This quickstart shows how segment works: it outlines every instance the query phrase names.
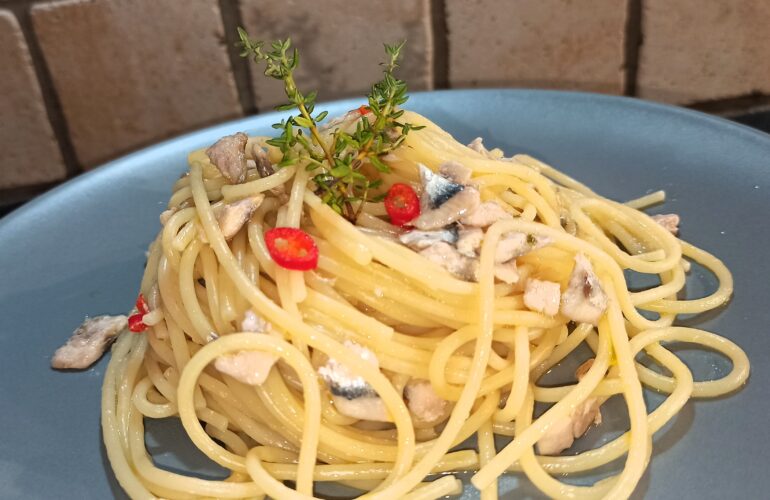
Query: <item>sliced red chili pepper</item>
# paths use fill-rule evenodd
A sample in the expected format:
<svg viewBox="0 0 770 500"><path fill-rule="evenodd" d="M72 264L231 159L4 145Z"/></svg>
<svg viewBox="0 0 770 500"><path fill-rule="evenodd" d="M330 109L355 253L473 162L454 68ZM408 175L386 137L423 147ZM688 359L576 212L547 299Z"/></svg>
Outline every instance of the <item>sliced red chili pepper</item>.
<svg viewBox="0 0 770 500"><path fill-rule="evenodd" d="M391 186L384 200L384 205L393 225L403 226L420 215L420 202L416 193L412 187L407 184L401 183L396 183Z"/></svg>
<svg viewBox="0 0 770 500"><path fill-rule="evenodd" d="M143 313L137 313L129 316L128 321L128 326L129 330L133 332L138 333L145 331L147 327L142 321L143 317Z"/></svg>
<svg viewBox="0 0 770 500"><path fill-rule="evenodd" d="M150 311L144 297L142 296L144 295L140 293L137 298L135 305L138 311L142 314L146 314Z"/></svg>
<svg viewBox="0 0 770 500"><path fill-rule="evenodd" d="M361 116L363 116L369 113L371 110L368 106L364 105L363 105L356 109Z"/></svg>
<svg viewBox="0 0 770 500"><path fill-rule="evenodd" d="M266 232L264 236L267 247L270 254L274 261L280 266L287 269L305 271L315 269L317 266L319 253L315 242L310 235L298 228L286 227L277 227Z"/></svg>

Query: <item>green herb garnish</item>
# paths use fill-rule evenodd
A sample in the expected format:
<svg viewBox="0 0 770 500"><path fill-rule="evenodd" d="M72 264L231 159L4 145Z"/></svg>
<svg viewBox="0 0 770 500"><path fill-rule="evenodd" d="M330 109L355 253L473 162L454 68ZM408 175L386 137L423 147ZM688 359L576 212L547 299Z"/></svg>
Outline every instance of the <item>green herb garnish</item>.
<svg viewBox="0 0 770 500"><path fill-rule="evenodd" d="M316 172L312 179L317 188L316 192L326 204L352 222L356 220L364 203L370 199L371 192L379 187L381 179L367 177L361 170L364 165L371 164L378 172L389 172L389 167L383 162L382 157L402 144L409 132L423 128L398 121L404 111L398 108L408 100L406 83L394 76L405 42L384 46L388 59L384 64L383 79L373 85L368 96L368 107L364 107L353 134L336 130L326 139L319 131L318 125L328 115L325 111L314 115L316 91L304 94L297 88L293 73L300 61L297 48L292 49L290 39L272 42L270 51L263 50L264 42L251 39L243 28L238 28L242 57L253 57L254 62L266 62L265 75L283 81L288 102L275 108L281 111L296 110L300 113L272 126L282 133L266 142L282 151L282 157L278 167L304 163L309 171ZM363 116L370 111L374 117L371 121ZM354 202L361 202L356 211L353 207Z"/></svg>

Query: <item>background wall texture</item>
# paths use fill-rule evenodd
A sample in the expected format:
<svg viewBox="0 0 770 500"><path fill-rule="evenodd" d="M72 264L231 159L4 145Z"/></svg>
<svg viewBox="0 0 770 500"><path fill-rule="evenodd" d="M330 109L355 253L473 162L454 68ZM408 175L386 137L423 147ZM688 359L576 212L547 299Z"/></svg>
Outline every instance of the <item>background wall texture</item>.
<svg viewBox="0 0 770 500"><path fill-rule="evenodd" d="M280 83L266 80L252 63L238 57L235 26L244 25L254 38L270 39L292 36L302 55L299 85L320 90L320 100L363 94L378 75L383 43L408 38L408 49L401 73L413 89L480 87L528 87L568 89L641 97L727 115L770 104L770 0L382 0L372 1L326 0L0 0L0 143L5 159L0 168L0 205L14 203L129 151L208 124L271 109L282 97Z"/></svg>

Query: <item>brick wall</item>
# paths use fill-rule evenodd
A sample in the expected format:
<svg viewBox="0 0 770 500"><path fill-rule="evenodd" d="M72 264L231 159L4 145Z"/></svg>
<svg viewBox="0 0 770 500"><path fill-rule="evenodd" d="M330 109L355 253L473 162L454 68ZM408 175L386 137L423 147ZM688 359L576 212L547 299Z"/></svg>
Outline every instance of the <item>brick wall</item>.
<svg viewBox="0 0 770 500"><path fill-rule="evenodd" d="M0 205L11 204L124 153L208 124L267 110L282 98L280 87L268 81L235 49L235 26L244 25L256 38L293 37L303 54L300 85L321 90L321 100L362 94L377 76L382 41L406 38L410 41L402 72L413 89L505 86L569 89L634 96L726 114L770 103L770 0L392 0L385 2L351 2L347 0L37 0L0 0L0 145L5 160L0 165Z"/></svg>

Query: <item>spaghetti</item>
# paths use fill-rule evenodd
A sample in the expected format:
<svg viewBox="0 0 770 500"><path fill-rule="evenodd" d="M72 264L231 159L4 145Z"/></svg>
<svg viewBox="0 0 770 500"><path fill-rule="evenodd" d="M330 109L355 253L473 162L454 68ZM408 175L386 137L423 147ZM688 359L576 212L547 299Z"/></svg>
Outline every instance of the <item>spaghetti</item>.
<svg viewBox="0 0 770 500"><path fill-rule="evenodd" d="M391 172L382 174L385 188L397 183L420 187L420 164L435 174L448 162L458 163L471 172L466 184L504 212L482 232L476 256L463 257L474 265L472 278L459 276L437 259L401 243L405 230L388 223L381 203L363 203L355 225L327 206L314 192L304 164L287 166L264 178L252 167L241 183L229 184L204 150L189 155L190 171L176 183L160 234L152 244L140 291L147 300L144 333L123 332L114 347L102 390L103 439L117 480L132 498L311 498L318 483L335 482L358 489L368 499L432 499L461 492L462 483L450 474L431 481L435 474L477 470L471 481L485 499L497 498L496 479L508 471L522 471L543 493L556 498L624 498L630 496L651 458L652 436L693 397L715 397L736 390L748 379L749 362L742 350L728 339L697 329L671 326L678 314L698 314L723 305L732 294L732 277L722 261L677 238L638 209L663 199L661 192L624 205L604 198L559 171L525 155L503 158L500 152L463 146L426 118L407 111L404 120L425 127L383 158ZM574 422L576 410L617 395L624 399L631 424L626 434L593 450L574 455L536 453L560 424ZM231 471L229 478L215 482L158 469L145 449L143 420L178 416L190 440L213 461ZM318 246L317 270L304 272L275 265L263 235L274 227L302 228ZM733 362L731 373L721 379L695 382L689 368L664 345L674 340L721 352ZM357 418L344 408L360 398L344 396L318 371L329 366L343 367L380 411L378 419ZM538 385L541 376L586 344L595 356L577 382L553 388ZM601 309L596 321L571 321L564 306L572 279L603 293L591 306ZM721 284L708 298L678 300L691 260L713 271ZM591 486L571 486L554 476L591 470L625 455L622 472ZM501 279L498 254L510 235L526 235L531 250L507 260L516 279ZM227 235L219 217L224 207L252 199L242 226ZM562 296L560 311L533 305L528 284L541 285ZM624 269L655 276L661 284L642 291L629 291ZM251 162L261 150L276 164L278 152L261 137L249 138L244 151ZM257 358L264 370L248 384L237 376L235 362ZM644 385L669 396L648 415L642 395ZM439 405L430 418L414 410L418 396ZM644 352L671 375L654 371L634 359ZM474 449L455 449L474 434L478 441ZM494 436L511 436L510 443L496 450ZM534 402L552 405L535 419ZM245 317L259 326L245 330Z"/></svg>

